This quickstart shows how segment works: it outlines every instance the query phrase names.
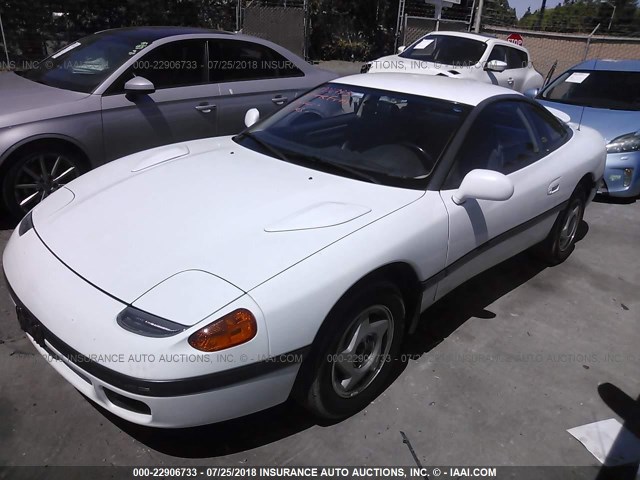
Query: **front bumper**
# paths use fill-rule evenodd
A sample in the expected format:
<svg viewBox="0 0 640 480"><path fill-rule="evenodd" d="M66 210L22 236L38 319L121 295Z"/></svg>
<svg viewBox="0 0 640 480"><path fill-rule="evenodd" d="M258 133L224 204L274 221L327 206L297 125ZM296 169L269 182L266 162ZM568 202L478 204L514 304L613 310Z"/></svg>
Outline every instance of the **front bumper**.
<svg viewBox="0 0 640 480"><path fill-rule="evenodd" d="M599 189L598 193L616 197L634 197L640 195L640 151L635 152L617 153L611 153L607 155L603 184ZM632 171L629 177L625 171Z"/></svg>
<svg viewBox="0 0 640 480"><path fill-rule="evenodd" d="M229 358L240 354L232 351L204 355L211 360L204 363L187 363L180 365L171 363L178 350L165 339L154 339L167 348L151 352L146 345L132 343L138 340L149 340L128 337L131 333L117 330L104 320L123 308L123 304L100 291L72 272L54 256L32 230L19 237L15 231L6 249L3 259L8 288L16 305L21 325L40 354L68 381L82 393L107 410L129 422L156 427L175 428L213 423L249 414L279 404L286 400L294 383L304 350L276 358ZM112 355L108 362L96 358L96 351ZM129 354L124 354L123 340L129 339ZM157 363L164 350L168 356L165 363ZM114 335L123 335L117 347L113 340ZM93 336L90 332L100 325L104 328ZM91 326L96 317L103 317L95 327ZM141 361L139 357L144 351L147 358ZM149 360L150 354L155 354L154 363ZM203 353L191 349L190 354Z"/></svg>

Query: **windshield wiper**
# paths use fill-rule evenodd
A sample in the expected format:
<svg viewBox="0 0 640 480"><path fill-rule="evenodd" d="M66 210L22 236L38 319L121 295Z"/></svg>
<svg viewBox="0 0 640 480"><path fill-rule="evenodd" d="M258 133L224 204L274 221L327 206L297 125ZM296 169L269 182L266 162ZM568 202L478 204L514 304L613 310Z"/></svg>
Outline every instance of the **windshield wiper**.
<svg viewBox="0 0 640 480"><path fill-rule="evenodd" d="M258 137L253 133L248 131L240 134L234 138L240 139L245 137L249 138L269 152L281 160L289 162L289 158L281 151L277 149L271 145L265 142Z"/></svg>
<svg viewBox="0 0 640 480"><path fill-rule="evenodd" d="M284 161L290 162L290 155L332 168L337 171L345 172L354 177L377 184L382 183L373 176L366 173L359 169L347 166L343 164L330 162L323 159L323 158L298 152L287 151L286 154L282 151L263 141L253 133L247 131L236 136L235 138L240 139L245 137L249 138L277 157Z"/></svg>
<svg viewBox="0 0 640 480"><path fill-rule="evenodd" d="M348 173L353 176L362 180L368 181L375 184L381 184L381 182L375 177L364 172L360 169L352 167L342 164L328 161L320 157L301 153L295 152L295 156L297 156L317 164L330 167L337 171L340 171Z"/></svg>

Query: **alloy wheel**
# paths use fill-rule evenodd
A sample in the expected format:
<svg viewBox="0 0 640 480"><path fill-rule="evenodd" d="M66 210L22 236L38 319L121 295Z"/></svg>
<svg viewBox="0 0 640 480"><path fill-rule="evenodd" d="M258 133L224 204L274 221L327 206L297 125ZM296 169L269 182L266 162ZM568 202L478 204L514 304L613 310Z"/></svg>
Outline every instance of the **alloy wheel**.
<svg viewBox="0 0 640 480"><path fill-rule="evenodd" d="M59 188L79 176L80 172L75 162L65 155L57 153L39 153L29 158L22 166L15 177L14 192L16 202L25 212L29 210Z"/></svg>
<svg viewBox="0 0 640 480"><path fill-rule="evenodd" d="M343 398L352 398L366 389L373 381L381 371L385 363L389 361L388 356L392 344L394 328L394 320L391 312L385 305L376 305L368 308L359 314L346 331L340 340L332 366L331 376L333 389L337 395Z"/></svg>
<svg viewBox="0 0 640 480"><path fill-rule="evenodd" d="M561 252L563 252L570 248L575 239L580 221L582 216L582 203L578 203L573 205L571 209L568 212L560 233L558 247Z"/></svg>

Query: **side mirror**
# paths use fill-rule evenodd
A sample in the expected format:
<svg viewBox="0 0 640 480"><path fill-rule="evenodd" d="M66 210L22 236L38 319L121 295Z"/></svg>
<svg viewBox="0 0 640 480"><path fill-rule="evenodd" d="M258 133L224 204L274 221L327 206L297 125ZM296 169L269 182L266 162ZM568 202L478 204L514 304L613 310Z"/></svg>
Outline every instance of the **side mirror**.
<svg viewBox="0 0 640 480"><path fill-rule="evenodd" d="M406 46L399 46L397 50L397 54L400 54L404 52L406 48Z"/></svg>
<svg viewBox="0 0 640 480"><path fill-rule="evenodd" d="M485 67L485 70L489 71L498 72L502 72L507 69L507 63L503 61L499 60L492 60L487 63Z"/></svg>
<svg viewBox="0 0 640 480"><path fill-rule="evenodd" d="M252 108L247 111L245 115L244 122L246 127L250 127L259 121L260 117L260 113L258 109L254 108Z"/></svg>
<svg viewBox="0 0 640 480"><path fill-rule="evenodd" d="M138 76L131 79L126 82L124 86L125 93L130 94L150 94L155 92L155 88L154 84L150 81L143 77Z"/></svg>
<svg viewBox="0 0 640 480"><path fill-rule="evenodd" d="M525 96L530 97L528 98L534 99L536 98L539 92L539 89L537 88L530 88L532 89L528 89L523 92Z"/></svg>
<svg viewBox="0 0 640 480"><path fill-rule="evenodd" d="M514 186L512 182L506 175L492 170L476 169L469 172L464 178L460 186L454 193L452 197L453 202L460 205L470 198L481 200L504 201L512 197L514 190Z"/></svg>

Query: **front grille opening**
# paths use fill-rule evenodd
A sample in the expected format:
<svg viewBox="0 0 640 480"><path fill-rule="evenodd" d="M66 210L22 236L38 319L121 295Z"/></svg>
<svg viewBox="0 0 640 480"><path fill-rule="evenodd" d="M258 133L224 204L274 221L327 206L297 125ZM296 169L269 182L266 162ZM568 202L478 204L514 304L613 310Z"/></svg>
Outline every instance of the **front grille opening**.
<svg viewBox="0 0 640 480"><path fill-rule="evenodd" d="M119 394L106 388L103 388L105 394L111 403L121 408L140 414L151 415L150 407L146 404L144 402L129 398Z"/></svg>

